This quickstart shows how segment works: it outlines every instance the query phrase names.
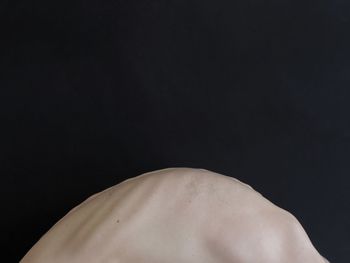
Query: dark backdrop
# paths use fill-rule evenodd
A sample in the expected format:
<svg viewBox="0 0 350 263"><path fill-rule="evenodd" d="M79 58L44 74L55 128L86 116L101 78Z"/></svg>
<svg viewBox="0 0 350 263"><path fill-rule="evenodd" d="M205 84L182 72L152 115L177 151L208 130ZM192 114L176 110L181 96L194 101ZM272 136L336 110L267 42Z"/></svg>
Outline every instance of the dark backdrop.
<svg viewBox="0 0 350 263"><path fill-rule="evenodd" d="M44 1L4 0L0 2L1 40L1 90L0 97L1 135L0 160L2 217L2 259L16 263L46 231L72 208L92 194L128 178L152 170L175 166L200 167L235 177L251 185L276 204L292 212L304 226L316 248L332 262L349 263L350 243L350 180L350 118L350 1L340 0L315 1L305 0L215 0L170 0Z"/></svg>

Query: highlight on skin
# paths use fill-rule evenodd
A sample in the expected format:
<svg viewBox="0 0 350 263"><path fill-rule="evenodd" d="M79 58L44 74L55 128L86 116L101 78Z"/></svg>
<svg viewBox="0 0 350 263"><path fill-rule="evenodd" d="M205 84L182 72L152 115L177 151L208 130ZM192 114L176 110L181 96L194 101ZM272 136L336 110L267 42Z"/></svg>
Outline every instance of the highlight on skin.
<svg viewBox="0 0 350 263"><path fill-rule="evenodd" d="M20 263L95 263L99 262L110 263L219 263L329 263L315 248L300 223L292 214L269 201L250 186L232 177L204 169L181 167L172 167L149 172L126 180L91 196L71 210L43 235L39 241L29 250Z"/></svg>

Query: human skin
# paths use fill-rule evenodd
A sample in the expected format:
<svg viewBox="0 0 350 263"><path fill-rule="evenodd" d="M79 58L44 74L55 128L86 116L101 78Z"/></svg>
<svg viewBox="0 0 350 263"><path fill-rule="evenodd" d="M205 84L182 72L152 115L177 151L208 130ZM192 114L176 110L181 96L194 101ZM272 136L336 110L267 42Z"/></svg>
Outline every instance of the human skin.
<svg viewBox="0 0 350 263"><path fill-rule="evenodd" d="M300 223L292 214L269 201L249 186L232 177L202 169L182 167L157 170L142 174L124 181L92 196L70 211L61 219L29 250L20 263L170 263L323 263L327 262L314 247Z"/></svg>

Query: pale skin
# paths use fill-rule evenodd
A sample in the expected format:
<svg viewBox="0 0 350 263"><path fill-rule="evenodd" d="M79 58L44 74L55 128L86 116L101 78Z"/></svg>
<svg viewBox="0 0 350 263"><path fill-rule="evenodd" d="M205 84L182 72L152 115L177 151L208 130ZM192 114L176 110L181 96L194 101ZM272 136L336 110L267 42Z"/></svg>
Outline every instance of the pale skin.
<svg viewBox="0 0 350 263"><path fill-rule="evenodd" d="M290 213L272 203L248 185L232 177L203 169L180 167L157 170L140 175L124 181L90 197L70 211L51 228L26 254L20 263L221 263L323 263L328 262L315 248L298 220Z"/></svg>

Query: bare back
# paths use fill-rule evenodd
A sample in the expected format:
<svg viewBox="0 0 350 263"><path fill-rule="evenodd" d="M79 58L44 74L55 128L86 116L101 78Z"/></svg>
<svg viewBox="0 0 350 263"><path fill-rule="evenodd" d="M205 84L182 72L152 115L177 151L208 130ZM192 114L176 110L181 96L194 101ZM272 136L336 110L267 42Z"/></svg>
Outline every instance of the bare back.
<svg viewBox="0 0 350 263"><path fill-rule="evenodd" d="M89 263L176 263L180 262L199 263L325 263L324 259L315 249L302 227L293 215L273 204L249 186L231 177L206 170L205 169L181 168L169 168L146 173L122 182L90 197L81 204L73 209L59 221L37 242L20 263L76 263L80 262Z"/></svg>

